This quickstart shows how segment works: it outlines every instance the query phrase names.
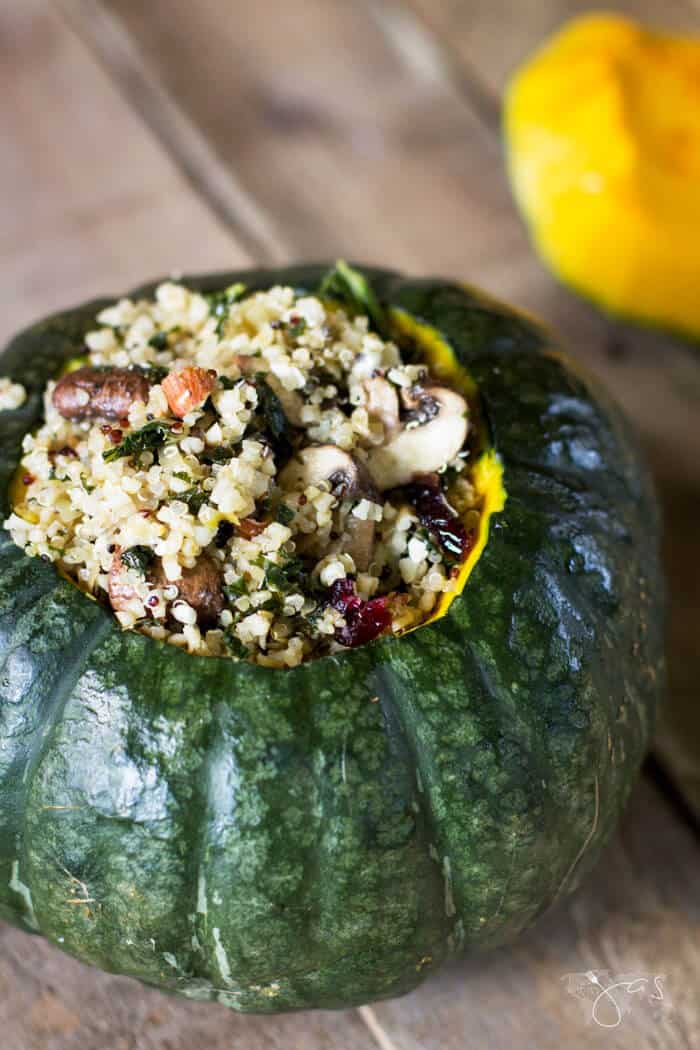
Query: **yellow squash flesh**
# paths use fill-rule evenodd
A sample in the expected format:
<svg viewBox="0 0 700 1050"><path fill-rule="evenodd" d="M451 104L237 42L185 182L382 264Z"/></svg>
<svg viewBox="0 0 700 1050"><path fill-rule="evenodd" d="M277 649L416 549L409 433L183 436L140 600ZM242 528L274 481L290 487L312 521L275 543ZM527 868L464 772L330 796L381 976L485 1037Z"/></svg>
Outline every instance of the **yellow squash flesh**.
<svg viewBox="0 0 700 1050"><path fill-rule="evenodd" d="M613 313L700 336L700 38L652 32L616 15L594 15L571 21L514 75L505 98L505 131L513 190L540 254L556 276Z"/></svg>

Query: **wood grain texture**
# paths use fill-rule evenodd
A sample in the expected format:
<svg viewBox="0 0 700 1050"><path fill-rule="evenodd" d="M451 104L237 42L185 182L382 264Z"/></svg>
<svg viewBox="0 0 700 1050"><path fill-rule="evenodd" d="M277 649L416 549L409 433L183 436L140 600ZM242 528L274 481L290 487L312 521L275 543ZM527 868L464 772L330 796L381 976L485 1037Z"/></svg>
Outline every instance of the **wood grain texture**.
<svg viewBox="0 0 700 1050"><path fill-rule="evenodd" d="M180 267L211 268L245 262L248 255L214 219L205 203L187 191L180 173L154 142L86 50L54 15L49 5L38 0L23 0L22 4L0 4L0 139L3 148L0 169L1 222L0 227L0 337L3 341L19 327L48 312L101 293L118 293L140 281Z"/></svg>
<svg viewBox="0 0 700 1050"><path fill-rule="evenodd" d="M566 1L419 0L433 31L403 4L330 0L268 0L254 8L231 0L63 1L54 9L39 0L24 0L21 5L0 4L0 130L2 134L0 268L3 275L3 335L41 313L97 293L118 290L174 268L207 269L245 263L252 251L264 258L351 256L411 270L461 276L539 313L566 333L575 353L616 393L638 425L662 482L671 522L673 688L688 701L673 738L690 739L699 670L695 639L700 593L693 526L698 492L700 370L696 359L678 344L611 323L554 283L535 261L507 190L497 135L499 95L507 71L533 43L577 6ZM184 1050L201 1047L416 1050L490 1048L682 1048L698 1044L698 848L646 783L595 881L512 950L457 966L405 1000L373 1007L370 1013L244 1019L214 1007L166 999L127 980L88 970L39 940L4 927L0 941L0 1046L5 1050ZM585 1004L563 991L562 976L585 969L666 973L666 1002L655 1013L638 1000L615 1032L586 1024ZM690 9L682 0L628 3L628 9L681 26Z"/></svg>
<svg viewBox="0 0 700 1050"><path fill-rule="evenodd" d="M672 1050L700 1046L700 1001L697 995L697 978L700 971L700 891L697 878L700 849L690 833L675 821L672 814L645 783L641 783L619 833L593 877L573 899L543 919L512 948L452 965L437 979L403 999L374 1005L373 1016L390 1045L405 1050L480 1050L484 1047L524 1050L588 1050ZM615 989L617 1007L605 996L591 1015L598 991L584 976L592 970L606 988L617 978L649 978L633 985L637 992ZM648 1000L656 992L652 977L659 976L662 999Z"/></svg>

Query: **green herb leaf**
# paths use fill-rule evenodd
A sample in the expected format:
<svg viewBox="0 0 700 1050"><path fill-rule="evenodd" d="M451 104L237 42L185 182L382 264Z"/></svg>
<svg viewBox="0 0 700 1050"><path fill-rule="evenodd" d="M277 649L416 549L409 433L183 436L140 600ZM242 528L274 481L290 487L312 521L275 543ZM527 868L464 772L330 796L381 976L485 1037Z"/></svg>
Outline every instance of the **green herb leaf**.
<svg viewBox="0 0 700 1050"><path fill-rule="evenodd" d="M290 557L282 564L277 564L265 559L264 563L265 575L265 587L283 594L291 593L300 589L305 572L303 563L298 557Z"/></svg>
<svg viewBox="0 0 700 1050"><path fill-rule="evenodd" d="M223 588L225 596L230 603L234 604L236 599L247 594L248 592L246 582L244 576L230 583L224 584Z"/></svg>
<svg viewBox="0 0 700 1050"><path fill-rule="evenodd" d="M234 453L232 448L221 446L214 446L216 447L206 448L200 455L201 462L208 464L218 464L227 462L233 457Z"/></svg>
<svg viewBox="0 0 700 1050"><path fill-rule="evenodd" d="M103 459L108 463L125 457L137 455L145 451L155 449L164 444L171 431L171 424L160 420L154 420L145 424L142 428L129 434L117 445L103 452Z"/></svg>
<svg viewBox="0 0 700 1050"><path fill-rule="evenodd" d="M282 503L277 507L276 518L277 522L287 526L295 518L295 511L286 504Z"/></svg>
<svg viewBox="0 0 700 1050"><path fill-rule="evenodd" d="M239 659L245 659L248 655L248 649L232 631L227 631L224 635L224 642L231 655Z"/></svg>
<svg viewBox="0 0 700 1050"><path fill-rule="evenodd" d="M148 345L156 350L161 351L168 348L168 333L165 331L157 331L148 341Z"/></svg>
<svg viewBox="0 0 700 1050"><path fill-rule="evenodd" d="M289 322L286 330L289 337L295 340L299 338L307 329L307 322L305 318L300 316Z"/></svg>
<svg viewBox="0 0 700 1050"><path fill-rule="evenodd" d="M202 507L207 500L207 494L203 489L194 486L181 493L172 494L171 500L178 500L186 503L191 514L196 517Z"/></svg>
<svg viewBox="0 0 700 1050"><path fill-rule="evenodd" d="M368 316L373 327L381 336L388 337L391 332L387 316L379 302L369 282L361 272L351 267L343 260L338 260L334 269L328 272L322 280L317 293L322 298L339 300L355 313Z"/></svg>
<svg viewBox="0 0 700 1050"><path fill-rule="evenodd" d="M155 556L154 552L151 548L141 545L136 545L123 551L121 555L121 561L127 568L144 575L154 560Z"/></svg>
<svg viewBox="0 0 700 1050"><path fill-rule="evenodd" d="M133 370L139 371L147 378L150 383L155 384L161 383L165 379L168 374L168 369L161 366L150 364L133 366Z"/></svg>
<svg viewBox="0 0 700 1050"><path fill-rule="evenodd" d="M288 458L292 450L292 432L291 427L283 410L280 399L266 382L265 373L259 372L255 376L258 399L258 412L263 416L264 428L270 437L273 448L280 458Z"/></svg>
<svg viewBox="0 0 700 1050"><path fill-rule="evenodd" d="M231 306L242 298L246 290L245 284L238 282L221 291L212 293L205 296L209 304L211 316L217 318L216 333L219 336L223 335L224 326L229 316Z"/></svg>

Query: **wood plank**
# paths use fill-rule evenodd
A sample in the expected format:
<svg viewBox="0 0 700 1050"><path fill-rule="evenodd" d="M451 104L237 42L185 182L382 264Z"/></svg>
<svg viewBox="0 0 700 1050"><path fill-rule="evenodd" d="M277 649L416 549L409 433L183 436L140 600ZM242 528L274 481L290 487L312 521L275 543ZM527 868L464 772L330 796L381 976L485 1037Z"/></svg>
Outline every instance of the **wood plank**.
<svg viewBox="0 0 700 1050"><path fill-rule="evenodd" d="M153 68L191 126L202 127L214 156L236 173L238 186L265 203L291 252L308 257L343 253L426 272L438 270L470 277L564 322L573 332L576 351L606 377L617 374L616 386L641 388L635 414L660 458L672 449L673 439L660 424L661 408L669 402L678 435L687 434L693 403L687 392L691 370L671 347L672 368L659 389L656 348L610 346L610 328L596 313L553 287L535 267L503 182L497 145L439 68L427 64L420 75L403 52L392 51L362 7L338 2L267 3L264 18L236 19L224 0L203 0L196 9L180 0L145 5L115 0L116 9L146 57L138 84L149 83ZM554 917L513 952L461 966L403 1002L374 1008L381 1029L400 1048L435 1045L440 1026L461 1036L460 1049L477 1029L476 1015L492 1046L523 1044L509 1019L546 1049L549 1014L561 997L558 971L537 966L552 955L566 973L580 965L624 967L655 963L641 943L658 935L668 961L671 943L677 953L678 990L671 1046L691 1045L698 1031L685 968L698 969L683 932L696 933L697 905L690 874L698 858L686 850L687 838L673 838L671 820L648 817L661 803L644 787L636 841L645 838L673 858L661 863L662 889L633 876L655 857L638 851L604 869L612 889L590 884L591 902L581 914L575 901L566 912L574 932L557 933ZM30 941L56 959L45 989L72 1013L80 995L91 1002L90 1019L124 1008L124 1022L115 1028L124 1047L220 1045L260 1045L365 1045L348 1017L340 1014L339 1029L279 1028L290 1019L261 1021L222 1015L215 1009L156 998L176 1010L161 1041L139 1021L143 1002L157 995L121 980L79 969L77 997L71 1001L62 984L67 963L39 941ZM511 978L537 993L539 1028L499 967L504 959L520 965ZM146 118L166 142L179 135L155 91ZM59 1035L27 1034L26 1022L16 1049L62 1046ZM17 962L12 969L12 986L0 986L3 1005L22 994ZM679 478L698 451L686 443L673 468ZM114 1046L110 1032L86 1031L96 1047ZM615 931L603 955L595 932L597 925ZM162 214L143 226L152 237L168 227ZM84 57L63 76L72 85L82 76ZM26 952L27 939L12 930L2 944L18 939L17 954ZM65 1047L90 1045L74 1027ZM668 933L655 910L650 923L645 910L662 902ZM90 20L90 5L78 4L86 18L85 32L104 24ZM388 1019L404 1008L405 1025L391 1030ZM491 994L491 1013L479 1013L478 997ZM573 1046L594 1045L586 1029ZM181 225L191 235L200 225L190 218ZM91 122L91 141L100 142L100 128ZM499 998L493 990L503 978L507 994ZM179 202L167 214L173 222L181 215ZM115 68L120 84L134 73ZM191 258L200 246L182 240ZM92 74L84 79L92 107ZM187 267L217 265L196 259ZM91 980L110 982L99 992ZM453 1016L462 1001L472 1006ZM83 240L74 233L72 243L79 249Z"/></svg>
<svg viewBox="0 0 700 1050"><path fill-rule="evenodd" d="M0 188L3 221L0 230L0 271L3 277L0 295L0 340L42 314L101 293L118 293L140 281L180 267L213 268L247 262L248 256L185 184L177 169L156 145L81 44L63 28L48 5L33 0L0 7L0 137L3 143Z"/></svg>
<svg viewBox="0 0 700 1050"><path fill-rule="evenodd" d="M700 889L697 878L700 850L694 837L677 820L647 783L638 786L620 831L596 872L573 899L548 915L513 947L452 965L438 978L403 999L372 1006L373 1018L388 1044L406 1050L480 1050L484 1047L516 1047L520 1050L589 1050L596 1047L607 1050L672 1050L700 1045L700 1001L697 996L697 975L700 971ZM605 988L613 983L613 975L626 975L638 992L615 989L617 1009L607 996L600 1000L592 1017L595 996L600 993L585 977L586 971L594 971ZM657 992L653 979L657 975L663 999L648 1001ZM578 998L572 989L585 989Z"/></svg>

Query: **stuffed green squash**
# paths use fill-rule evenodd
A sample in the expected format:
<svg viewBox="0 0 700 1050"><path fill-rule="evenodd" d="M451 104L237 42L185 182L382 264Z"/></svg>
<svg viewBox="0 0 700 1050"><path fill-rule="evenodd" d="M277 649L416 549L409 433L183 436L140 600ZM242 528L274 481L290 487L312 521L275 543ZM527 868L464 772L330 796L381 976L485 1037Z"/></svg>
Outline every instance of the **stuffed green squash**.
<svg viewBox="0 0 700 1050"><path fill-rule="evenodd" d="M468 288L339 264L169 280L51 317L18 336L0 357L0 467L5 529L0 535L0 917L42 934L84 961L184 995L254 1012L353 1005L409 991L450 955L506 942L581 881L615 826L647 746L662 682L662 603L656 507L643 466L617 411L561 357L539 325Z"/></svg>

